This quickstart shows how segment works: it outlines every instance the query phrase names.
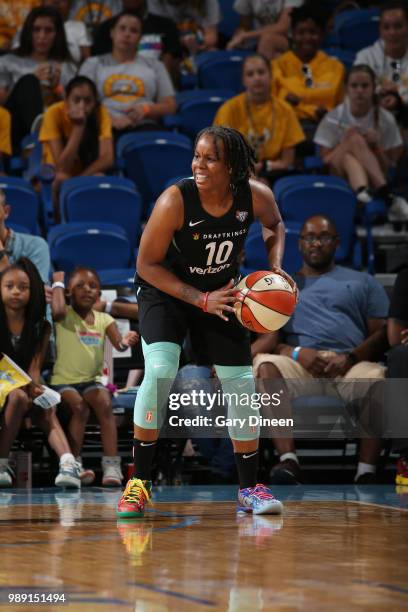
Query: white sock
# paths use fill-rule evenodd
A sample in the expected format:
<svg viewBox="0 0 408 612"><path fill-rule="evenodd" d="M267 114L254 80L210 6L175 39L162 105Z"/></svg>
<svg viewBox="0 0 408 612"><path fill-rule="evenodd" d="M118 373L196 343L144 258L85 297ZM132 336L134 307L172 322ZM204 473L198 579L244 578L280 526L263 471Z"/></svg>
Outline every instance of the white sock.
<svg viewBox="0 0 408 612"><path fill-rule="evenodd" d="M299 464L299 461L295 452L289 452L282 454L280 457L280 462L282 462L286 460L293 460L297 463Z"/></svg>
<svg viewBox="0 0 408 612"><path fill-rule="evenodd" d="M75 460L74 456L70 453L64 453L60 458L60 464L67 463L75 463Z"/></svg>
<svg viewBox="0 0 408 612"><path fill-rule="evenodd" d="M358 478L362 475L366 473L370 473L375 474L376 470L376 465L366 463L362 462L359 462L357 467L357 471L354 480L354 482L356 482Z"/></svg>

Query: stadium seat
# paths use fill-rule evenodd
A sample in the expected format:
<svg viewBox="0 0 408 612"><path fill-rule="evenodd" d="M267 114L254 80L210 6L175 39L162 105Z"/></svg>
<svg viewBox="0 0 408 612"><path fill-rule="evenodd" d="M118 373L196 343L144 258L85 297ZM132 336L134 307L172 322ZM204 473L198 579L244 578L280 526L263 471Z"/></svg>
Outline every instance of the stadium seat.
<svg viewBox="0 0 408 612"><path fill-rule="evenodd" d="M229 89L233 91L235 95L242 92L244 88L242 82L242 65L243 59L250 53L247 51L236 50L232 51L217 51L211 52L211 56L207 56L206 61L197 61L198 81L200 88L207 89Z"/></svg>
<svg viewBox="0 0 408 612"><path fill-rule="evenodd" d="M270 266L268 259L264 241L262 235L262 227L259 221L255 221L251 226L244 246L245 256L244 264L241 267L241 274L246 275L257 270L268 270ZM285 226L285 248L282 266L284 270L291 274L295 272L301 267L302 261L298 246L299 235L301 227L299 223L287 223Z"/></svg>
<svg viewBox="0 0 408 612"><path fill-rule="evenodd" d="M187 176L191 175L192 147L192 142L186 135L163 131L161 132L147 132L126 134L119 139L116 149L118 164L128 178L135 182L142 197L145 213L163 190L167 181L176 176Z"/></svg>
<svg viewBox="0 0 408 612"><path fill-rule="evenodd" d="M117 268L98 271L100 280L103 287L133 287L134 283L135 271L135 266L131 268L123 268L117 269Z"/></svg>
<svg viewBox="0 0 408 612"><path fill-rule="evenodd" d="M26 227L22 225L13 222L9 222L7 219L7 226L16 232L26 234L31 234L30 230Z"/></svg>
<svg viewBox="0 0 408 612"><path fill-rule="evenodd" d="M29 182L21 178L16 177L0 176L0 188L5 192L7 201L11 207L11 211L8 221L17 223L27 228L31 234L36 235L40 234L38 221L39 219L40 205L38 197L36 193Z"/></svg>
<svg viewBox="0 0 408 612"><path fill-rule="evenodd" d="M354 51L347 49L343 49L339 47L328 47L323 50L330 56L337 59L342 62L348 72L353 65L355 60L356 53Z"/></svg>
<svg viewBox="0 0 408 612"><path fill-rule="evenodd" d="M131 245L135 247L141 232L141 217L142 207L141 198L132 181L119 177L104 176L100 177L77 177L65 181L61 188L60 199L61 212L63 221L111 222L121 226L125 229Z"/></svg>
<svg viewBox="0 0 408 612"><path fill-rule="evenodd" d="M352 265L358 267L361 262L361 254L357 245L354 253L355 245L359 244L356 240L355 234L356 198L351 188L346 185L334 184L332 179L336 177L328 177L328 181L323 180L313 181L313 177L308 176L304 183L299 179L304 177L296 177L297 181L280 194L279 205L284 221L303 223L310 216L320 214L329 216L335 222L340 239L340 244L336 254L336 261L344 263L350 261Z"/></svg>
<svg viewBox="0 0 408 612"><path fill-rule="evenodd" d="M339 185L348 188L348 183L343 178L329 175L298 175L283 177L279 179L274 183L273 192L278 205L285 191L294 185L303 184L313 184L317 183L320 184Z"/></svg>
<svg viewBox="0 0 408 612"><path fill-rule="evenodd" d="M240 20L240 15L234 10L233 5L233 0L218 0L221 12L222 19L218 24L218 31L224 42L228 42L232 37L234 33L239 26Z"/></svg>
<svg viewBox="0 0 408 612"><path fill-rule="evenodd" d="M68 273L77 265L85 265L100 270L105 270L111 268L126 268L130 266L133 258L131 245L122 227L113 224L73 223L66 223L52 228L48 235L48 241L53 267L57 270L63 270Z"/></svg>
<svg viewBox="0 0 408 612"><path fill-rule="evenodd" d="M234 96L234 91L228 91L220 90L217 94L215 90L193 90L184 94L191 93L191 96L184 95L183 100L178 107L178 111L176 115L166 117L165 124L168 127L174 127L194 140L198 132L205 127L212 125L215 115L218 109L225 101Z"/></svg>
<svg viewBox="0 0 408 612"><path fill-rule="evenodd" d="M374 8L368 9L350 10L339 13L335 18L334 23L334 31L342 48L355 52L373 44L379 39L379 24L380 16L379 9Z"/></svg>

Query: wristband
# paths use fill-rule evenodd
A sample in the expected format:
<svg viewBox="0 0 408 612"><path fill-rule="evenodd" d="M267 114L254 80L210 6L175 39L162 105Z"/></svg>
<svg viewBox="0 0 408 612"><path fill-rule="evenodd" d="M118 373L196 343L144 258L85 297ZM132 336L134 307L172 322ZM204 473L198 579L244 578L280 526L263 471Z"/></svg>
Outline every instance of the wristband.
<svg viewBox="0 0 408 612"><path fill-rule="evenodd" d="M207 305L208 307L208 301L210 292L205 292L203 297L203 301L201 307L201 308L204 312L208 312Z"/></svg>
<svg viewBox="0 0 408 612"><path fill-rule="evenodd" d="M122 343L122 340L119 344L119 351L123 352L127 350L129 347L126 345Z"/></svg>
<svg viewBox="0 0 408 612"><path fill-rule="evenodd" d="M143 115L145 117L147 116L150 110L151 106L151 105L146 103L142 105Z"/></svg>
<svg viewBox="0 0 408 612"><path fill-rule="evenodd" d="M291 358L295 361L299 360L298 359L298 356L302 347L300 346L296 346L293 350L291 354Z"/></svg>
<svg viewBox="0 0 408 612"><path fill-rule="evenodd" d="M65 286L64 282L60 281L55 281L57 282L53 282L51 288L53 289L57 288L61 288L65 290Z"/></svg>
<svg viewBox="0 0 408 612"><path fill-rule="evenodd" d="M105 307L105 313L110 314L111 314L112 310L112 303L111 301L107 301Z"/></svg>

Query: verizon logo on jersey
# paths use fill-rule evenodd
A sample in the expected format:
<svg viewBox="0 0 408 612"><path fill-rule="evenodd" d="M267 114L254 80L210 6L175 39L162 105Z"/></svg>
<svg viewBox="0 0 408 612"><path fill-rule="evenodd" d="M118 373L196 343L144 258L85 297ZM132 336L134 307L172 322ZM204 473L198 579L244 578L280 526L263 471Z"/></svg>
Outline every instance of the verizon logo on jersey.
<svg viewBox="0 0 408 612"><path fill-rule="evenodd" d="M202 268L194 266L190 266L189 269L191 274L200 274L198 275L214 274L231 267L231 263L225 263L225 264L215 267L209 266L205 268Z"/></svg>

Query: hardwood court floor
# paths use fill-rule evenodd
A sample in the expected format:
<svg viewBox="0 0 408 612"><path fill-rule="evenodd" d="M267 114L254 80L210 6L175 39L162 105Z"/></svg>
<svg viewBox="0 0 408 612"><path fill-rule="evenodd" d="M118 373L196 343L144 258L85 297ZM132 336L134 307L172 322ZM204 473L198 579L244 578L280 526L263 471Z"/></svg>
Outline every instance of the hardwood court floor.
<svg viewBox="0 0 408 612"><path fill-rule="evenodd" d="M404 610L408 606L408 491L398 494L394 487L309 487L275 487L275 494L286 504L283 517L238 515L235 511L236 487L165 487L156 491L156 501L144 520L116 522L115 507L119 493L96 488L77 493L56 493L56 489L0 491L0 610L58 610L162 612L169 610L225 610L229 612L283 611ZM65 593L69 605L8 605L8 593Z"/></svg>

